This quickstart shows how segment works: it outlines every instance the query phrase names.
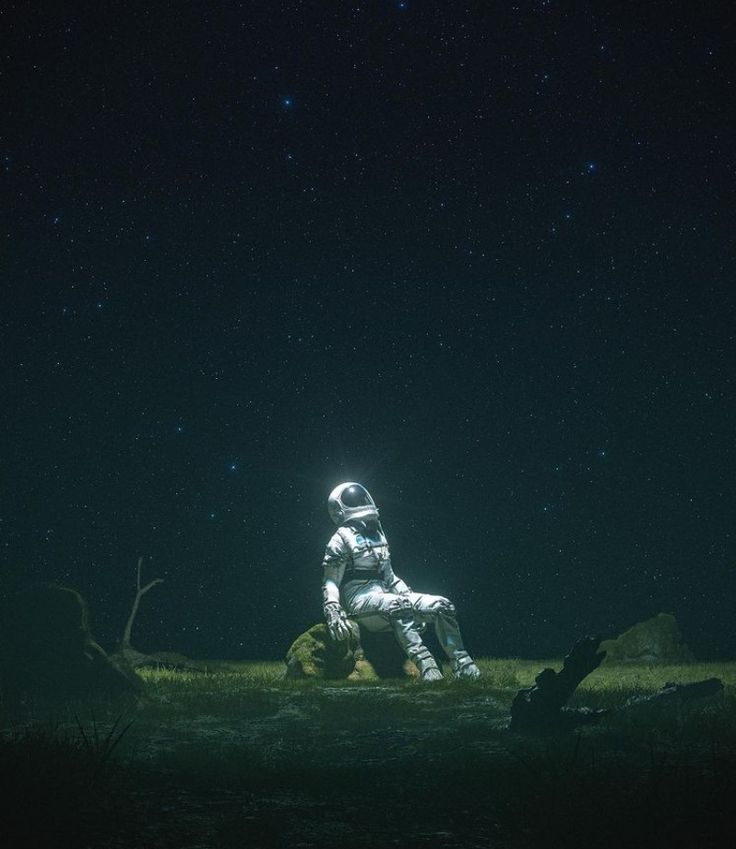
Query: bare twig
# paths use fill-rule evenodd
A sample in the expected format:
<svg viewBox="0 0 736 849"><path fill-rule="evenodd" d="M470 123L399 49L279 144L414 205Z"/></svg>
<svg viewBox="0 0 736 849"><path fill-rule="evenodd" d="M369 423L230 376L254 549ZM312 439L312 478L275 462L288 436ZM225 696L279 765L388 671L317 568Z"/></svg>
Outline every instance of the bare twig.
<svg viewBox="0 0 736 849"><path fill-rule="evenodd" d="M144 586L141 585L141 577L143 556L138 559L137 567L136 584L137 591L130 614L126 623L121 644L122 650L131 649L131 635L133 623L137 614L141 598L147 592L156 585L164 582L164 579L158 578L154 579Z"/></svg>

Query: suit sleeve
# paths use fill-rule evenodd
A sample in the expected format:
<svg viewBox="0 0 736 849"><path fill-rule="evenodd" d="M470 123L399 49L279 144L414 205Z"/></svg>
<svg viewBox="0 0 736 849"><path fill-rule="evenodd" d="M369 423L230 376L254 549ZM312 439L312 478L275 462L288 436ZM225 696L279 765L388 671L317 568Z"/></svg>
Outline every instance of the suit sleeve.
<svg viewBox="0 0 736 849"><path fill-rule="evenodd" d="M335 532L326 547L322 563L323 573L322 589L323 593L323 605L332 602L340 604L340 587L349 557L347 546L339 532Z"/></svg>

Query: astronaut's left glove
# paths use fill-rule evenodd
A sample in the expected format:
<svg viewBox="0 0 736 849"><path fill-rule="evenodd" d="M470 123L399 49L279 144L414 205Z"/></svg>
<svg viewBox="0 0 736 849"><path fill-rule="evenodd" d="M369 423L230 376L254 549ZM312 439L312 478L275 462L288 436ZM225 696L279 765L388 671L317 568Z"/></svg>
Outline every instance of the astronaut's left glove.
<svg viewBox="0 0 736 849"><path fill-rule="evenodd" d="M351 636L351 631L347 619L346 613L339 603L335 602L327 602L324 606L324 614L329 634L334 641L343 641L347 639Z"/></svg>

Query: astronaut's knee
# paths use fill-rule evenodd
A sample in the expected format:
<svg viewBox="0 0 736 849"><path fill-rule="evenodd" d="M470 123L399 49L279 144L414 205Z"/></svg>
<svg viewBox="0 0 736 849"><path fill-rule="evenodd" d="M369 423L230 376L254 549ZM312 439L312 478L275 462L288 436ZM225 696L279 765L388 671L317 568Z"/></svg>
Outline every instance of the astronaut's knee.
<svg viewBox="0 0 736 849"><path fill-rule="evenodd" d="M448 599L443 597L439 597L432 603L432 610L437 613L441 613L450 616L456 616L456 609L453 603Z"/></svg>

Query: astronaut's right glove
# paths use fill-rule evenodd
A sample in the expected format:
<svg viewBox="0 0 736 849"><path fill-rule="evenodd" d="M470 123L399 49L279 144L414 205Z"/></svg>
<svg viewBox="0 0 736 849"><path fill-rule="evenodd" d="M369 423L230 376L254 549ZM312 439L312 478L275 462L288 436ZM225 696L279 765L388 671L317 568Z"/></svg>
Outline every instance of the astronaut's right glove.
<svg viewBox="0 0 736 849"><path fill-rule="evenodd" d="M324 614L329 634L334 641L343 641L351 636L351 631L347 621L347 617L345 612L338 602L327 602L324 606Z"/></svg>

